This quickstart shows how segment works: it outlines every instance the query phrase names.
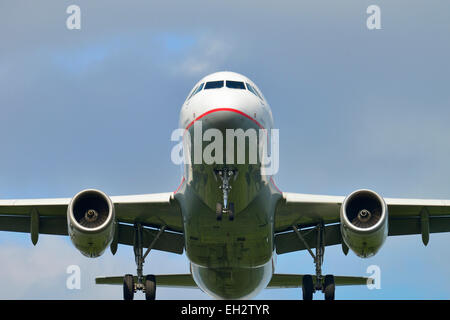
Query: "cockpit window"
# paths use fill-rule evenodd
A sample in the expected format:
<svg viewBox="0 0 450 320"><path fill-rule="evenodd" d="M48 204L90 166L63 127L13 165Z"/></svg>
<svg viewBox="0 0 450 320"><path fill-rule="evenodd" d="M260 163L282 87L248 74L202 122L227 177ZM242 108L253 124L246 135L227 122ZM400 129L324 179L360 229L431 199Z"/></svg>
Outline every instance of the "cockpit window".
<svg viewBox="0 0 450 320"><path fill-rule="evenodd" d="M228 80L226 82L226 87L234 89L244 89L245 91L245 86L243 82L236 81L232 81Z"/></svg>
<svg viewBox="0 0 450 320"><path fill-rule="evenodd" d="M215 81L207 82L204 87L205 91L207 89L211 89L222 88L224 86L224 82L223 80L221 81Z"/></svg>
<svg viewBox="0 0 450 320"><path fill-rule="evenodd" d="M203 89L204 83L201 84L193 90L192 94L191 94L187 100L191 99L191 98Z"/></svg>
<svg viewBox="0 0 450 320"><path fill-rule="evenodd" d="M259 95L258 91L254 88L248 83L246 83L247 89L258 97L262 100L263 100L261 96Z"/></svg>
<svg viewBox="0 0 450 320"><path fill-rule="evenodd" d="M187 100L188 100L193 96L196 91L197 91L198 87L195 87L188 97Z"/></svg>
<svg viewBox="0 0 450 320"><path fill-rule="evenodd" d="M193 92L192 96L193 96L199 92L203 89L204 83L203 83Z"/></svg>
<svg viewBox="0 0 450 320"><path fill-rule="evenodd" d="M264 100L261 94L258 90L259 89L254 88L254 90L258 96L261 100Z"/></svg>

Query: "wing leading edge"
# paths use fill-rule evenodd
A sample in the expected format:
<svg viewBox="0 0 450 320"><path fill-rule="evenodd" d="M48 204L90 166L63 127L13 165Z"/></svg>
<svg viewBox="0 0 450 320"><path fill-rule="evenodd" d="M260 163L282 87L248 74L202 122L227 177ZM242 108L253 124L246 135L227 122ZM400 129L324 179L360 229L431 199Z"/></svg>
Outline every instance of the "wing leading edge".
<svg viewBox="0 0 450 320"><path fill-rule="evenodd" d="M110 197L115 209L116 221L118 225L118 236L117 243L133 246L134 240L134 228L131 224L138 222L143 225L144 246L148 246L158 234L158 230L164 226L165 230L154 245L154 249L181 254L184 248L184 240L181 211L177 202L174 198L172 193L161 193L159 194L150 194ZM9 200L0 200L0 231L4 231L30 233L33 244L37 243L39 234L68 235L67 224L67 208L71 200L69 197L59 199L31 199Z"/></svg>
<svg viewBox="0 0 450 320"><path fill-rule="evenodd" d="M275 215L275 242L277 254L281 254L316 247L317 229L311 228L319 223L324 223L324 242L326 246L341 244L342 240L340 228L340 209L345 197L289 193L283 193L283 197L278 204ZM421 234L425 245L428 241L427 236L424 232L423 212L427 213L427 233L433 233L450 232L450 200L410 199L384 198L389 212L389 236ZM305 242L300 240L293 227L298 228Z"/></svg>

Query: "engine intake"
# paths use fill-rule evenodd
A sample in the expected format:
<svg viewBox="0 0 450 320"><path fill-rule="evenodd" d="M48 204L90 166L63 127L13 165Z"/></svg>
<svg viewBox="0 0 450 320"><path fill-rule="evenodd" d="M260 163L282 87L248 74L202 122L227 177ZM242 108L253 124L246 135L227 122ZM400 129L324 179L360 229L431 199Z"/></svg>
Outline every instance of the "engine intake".
<svg viewBox="0 0 450 320"><path fill-rule="evenodd" d="M341 231L344 242L357 255L365 258L375 255L381 247L387 237L388 229L388 210L383 198L375 192L370 190L357 190L346 197L341 207L340 215L341 219Z"/></svg>
<svg viewBox="0 0 450 320"><path fill-rule="evenodd" d="M84 190L75 195L69 204L67 213L68 219L68 229L71 240L77 249L84 255L90 257L99 257L111 243L114 236L115 222L115 215L114 206L108 195L98 190L91 189Z"/></svg>

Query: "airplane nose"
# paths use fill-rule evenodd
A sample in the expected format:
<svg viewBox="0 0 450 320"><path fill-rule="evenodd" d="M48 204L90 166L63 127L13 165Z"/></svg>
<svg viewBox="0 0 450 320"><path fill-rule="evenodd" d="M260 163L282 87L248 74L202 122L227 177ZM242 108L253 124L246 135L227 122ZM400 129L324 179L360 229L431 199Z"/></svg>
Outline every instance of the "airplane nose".
<svg viewBox="0 0 450 320"><path fill-rule="evenodd" d="M249 103L233 104L229 104L221 103L220 105L212 104L208 107L207 106L197 109L198 113L195 115L195 119L191 122L189 126L192 126L195 122L200 121L202 122L202 126L206 129L213 128L221 130L230 129L243 129L244 131L250 128L259 129L264 129L264 123L261 123L262 114L265 110L258 105Z"/></svg>
<svg viewBox="0 0 450 320"><path fill-rule="evenodd" d="M205 129L214 128L222 131L228 129L243 129L244 131L249 128L254 127L256 130L260 126L258 122L255 118L256 115L250 115L242 111L237 108L215 108L210 110L200 118Z"/></svg>

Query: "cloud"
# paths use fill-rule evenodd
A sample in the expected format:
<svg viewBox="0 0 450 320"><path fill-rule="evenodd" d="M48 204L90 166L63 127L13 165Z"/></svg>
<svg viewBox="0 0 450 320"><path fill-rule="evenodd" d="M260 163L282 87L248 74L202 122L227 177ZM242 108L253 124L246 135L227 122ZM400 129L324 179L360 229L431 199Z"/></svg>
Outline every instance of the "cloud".
<svg viewBox="0 0 450 320"><path fill-rule="evenodd" d="M64 51L58 50L53 50L51 53L52 61L59 67L66 71L77 74L78 73L85 72L93 68L97 65L102 63L105 59L111 56L117 48L118 46L117 40L104 43L77 48L65 49Z"/></svg>
<svg viewBox="0 0 450 320"><path fill-rule="evenodd" d="M117 255L113 257L109 250L101 257L93 259L82 256L73 246L67 238L41 235L37 246L33 247L27 236L22 234L24 239L12 241L3 233L0 238L0 260L2 264L0 275L0 299L122 299L122 286L95 285L95 278L106 276L121 276L128 273L136 273L132 248L127 246L120 246ZM189 273L188 261L185 256L179 256L153 251L148 257L144 269L145 273L164 274ZM208 299L209 297L197 289L157 288L157 299ZM72 265L79 266L81 278L81 289L68 289L65 282L73 273L67 273L68 267ZM136 299L144 299L143 295L136 294Z"/></svg>
<svg viewBox="0 0 450 320"><path fill-rule="evenodd" d="M180 62L174 66L172 72L175 73L185 73L190 76L194 76L200 78L209 73L215 72L222 69L225 66L231 55L233 50L233 45L228 41L223 41L219 39L215 39L212 37L206 36L201 40L199 44L192 53L188 55Z"/></svg>

